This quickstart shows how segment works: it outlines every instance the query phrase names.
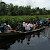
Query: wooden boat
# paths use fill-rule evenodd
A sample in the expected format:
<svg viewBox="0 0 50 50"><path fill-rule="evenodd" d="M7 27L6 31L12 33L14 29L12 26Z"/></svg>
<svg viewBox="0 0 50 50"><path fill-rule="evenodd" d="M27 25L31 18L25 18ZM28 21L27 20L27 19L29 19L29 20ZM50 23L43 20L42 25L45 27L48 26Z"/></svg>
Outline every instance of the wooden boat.
<svg viewBox="0 0 50 50"><path fill-rule="evenodd" d="M7 33L9 32L5 33L7 32L1 33L0 32L0 37L5 36L12 36L17 35L21 35L25 34L23 35L35 32L40 31L46 28L45 27L44 25L42 28L41 26L41 28L30 31L22 32L19 31L15 32L11 32Z"/></svg>

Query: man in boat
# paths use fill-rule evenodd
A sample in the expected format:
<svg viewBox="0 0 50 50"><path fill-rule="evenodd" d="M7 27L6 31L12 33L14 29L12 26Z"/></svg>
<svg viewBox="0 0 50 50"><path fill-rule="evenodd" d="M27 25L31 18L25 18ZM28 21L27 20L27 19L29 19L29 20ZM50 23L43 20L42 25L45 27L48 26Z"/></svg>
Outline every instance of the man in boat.
<svg viewBox="0 0 50 50"><path fill-rule="evenodd" d="M14 29L10 27L12 26L10 26L8 21L5 22L5 23L0 26L0 28L1 32L8 33L12 32L16 32L17 31L13 30Z"/></svg>
<svg viewBox="0 0 50 50"><path fill-rule="evenodd" d="M11 26L10 26L8 21L6 21L5 24L4 28L4 32L9 32L13 31L13 27L12 29ZM3 25L4 25L4 24L3 23Z"/></svg>
<svg viewBox="0 0 50 50"><path fill-rule="evenodd" d="M33 25L31 23L30 25L30 20L28 20L27 24L26 22L25 30L29 30L28 31L33 29Z"/></svg>

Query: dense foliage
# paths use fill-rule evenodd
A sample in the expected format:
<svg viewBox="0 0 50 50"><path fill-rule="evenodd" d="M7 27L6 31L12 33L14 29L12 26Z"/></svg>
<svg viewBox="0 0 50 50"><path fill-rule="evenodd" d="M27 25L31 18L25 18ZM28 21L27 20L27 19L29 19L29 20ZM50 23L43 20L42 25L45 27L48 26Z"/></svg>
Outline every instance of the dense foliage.
<svg viewBox="0 0 50 50"><path fill-rule="evenodd" d="M20 7L16 5L14 7L14 5L10 3L11 4L7 4L3 2L0 2L0 25L7 20L8 20L13 28L14 28L18 25L16 24L22 24L23 21L28 22L26 21L31 20L31 23L34 18L37 19L37 17L42 18L49 17L50 15L50 10L46 10L45 8L40 9L39 7L35 8L30 9L32 8L29 6L23 7L25 6L20 6ZM31 15L32 15L32 16L31 17ZM39 15L39 16L38 17L38 15Z"/></svg>
<svg viewBox="0 0 50 50"><path fill-rule="evenodd" d="M42 9L38 7L34 8L31 9L31 6L25 6L27 7L21 6L20 7L16 5L14 7L14 5L10 3L11 4L7 4L3 2L0 2L0 16L3 15L10 15L8 16L12 15L10 16L22 15L48 15L49 14L50 16L50 10L45 10L47 9L43 8Z"/></svg>
<svg viewBox="0 0 50 50"><path fill-rule="evenodd" d="M0 16L0 25L3 23L7 20L9 21L11 26L14 28L16 28L17 24L21 24L25 21L26 22L29 20L31 20L32 23L33 19L36 19L37 21L37 17L41 18L39 19L46 18L50 17L50 15L35 15L33 16Z"/></svg>

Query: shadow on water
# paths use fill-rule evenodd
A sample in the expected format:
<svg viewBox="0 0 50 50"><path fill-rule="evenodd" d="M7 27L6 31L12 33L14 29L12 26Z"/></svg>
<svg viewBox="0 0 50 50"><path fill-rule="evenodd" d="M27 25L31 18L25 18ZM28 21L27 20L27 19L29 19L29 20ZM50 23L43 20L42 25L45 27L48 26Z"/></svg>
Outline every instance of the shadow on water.
<svg viewBox="0 0 50 50"><path fill-rule="evenodd" d="M24 36L19 37L21 36L19 36L8 38L7 37L3 39L0 39L0 49L2 49L7 50L10 46L11 45L15 43L15 41L20 42L21 40L21 44L25 38L25 34Z"/></svg>
<svg viewBox="0 0 50 50"><path fill-rule="evenodd" d="M19 48L21 47L22 49L21 50L24 50L24 48L23 48L25 46L26 49L25 50L28 50L28 49L30 50L33 49L33 46L35 48L34 50L39 50L41 47L40 46L43 46L41 43L45 42L46 40L47 42L46 42L47 44L46 45L48 45L48 39L44 36L46 32L45 32L45 30L44 30L41 32L42 31L34 32L34 33L30 33L26 35L24 34L24 35L14 36L14 37L8 38L7 37L3 39L0 39L0 49L3 49L3 50L20 50ZM19 47L17 47L18 46L18 43L19 45L21 44L25 44ZM27 48L26 46L29 45L29 46L32 46L31 49L30 49L30 47ZM15 49L12 47L14 45L16 46L16 49ZM21 43L19 44L19 43ZM26 44L28 44L26 45ZM35 48L35 47L37 47ZM11 48L13 48L11 49ZM50 43L49 43L50 44ZM39 47L38 47L39 46ZM37 49L36 49L37 48Z"/></svg>
<svg viewBox="0 0 50 50"><path fill-rule="evenodd" d="M23 39L24 41L26 38L28 46L30 43L29 43L31 38L32 37L30 36L35 37L36 34L39 38L40 36L40 32L35 33L37 32L25 35L19 36L18 36L10 38L0 39L0 49L8 50L6 49L10 48L11 44L12 45L17 41L19 43L23 43Z"/></svg>

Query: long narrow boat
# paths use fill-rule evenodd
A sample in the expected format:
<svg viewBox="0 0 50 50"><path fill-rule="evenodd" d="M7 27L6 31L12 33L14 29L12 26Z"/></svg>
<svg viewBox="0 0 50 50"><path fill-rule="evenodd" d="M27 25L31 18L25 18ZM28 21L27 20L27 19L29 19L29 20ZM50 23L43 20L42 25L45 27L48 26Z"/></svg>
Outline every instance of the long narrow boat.
<svg viewBox="0 0 50 50"><path fill-rule="evenodd" d="M5 36L12 36L17 35L21 35L25 34L23 35L35 32L40 31L46 28L45 27L44 25L42 28L41 26L41 28L30 31L22 32L18 31L18 33L16 32L4 33L0 33L0 37Z"/></svg>

